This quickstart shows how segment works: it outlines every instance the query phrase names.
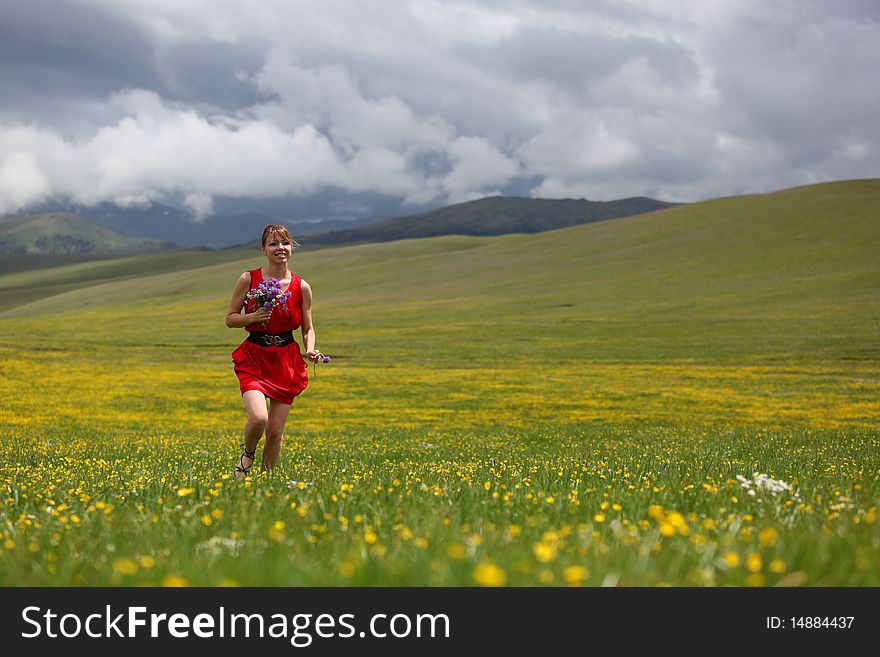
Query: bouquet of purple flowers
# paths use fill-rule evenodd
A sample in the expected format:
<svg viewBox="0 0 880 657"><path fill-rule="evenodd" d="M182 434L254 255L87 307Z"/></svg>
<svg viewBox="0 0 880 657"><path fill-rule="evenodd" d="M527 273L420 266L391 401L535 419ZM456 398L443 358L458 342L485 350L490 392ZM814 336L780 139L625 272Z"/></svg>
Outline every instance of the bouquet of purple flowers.
<svg viewBox="0 0 880 657"><path fill-rule="evenodd" d="M285 303L290 296L290 292L282 292L282 287L281 282L274 278L266 279L262 280L257 288L253 288L248 291L246 297L248 301L253 300L260 306L265 309L270 311L276 306L280 306L282 310L285 310Z"/></svg>

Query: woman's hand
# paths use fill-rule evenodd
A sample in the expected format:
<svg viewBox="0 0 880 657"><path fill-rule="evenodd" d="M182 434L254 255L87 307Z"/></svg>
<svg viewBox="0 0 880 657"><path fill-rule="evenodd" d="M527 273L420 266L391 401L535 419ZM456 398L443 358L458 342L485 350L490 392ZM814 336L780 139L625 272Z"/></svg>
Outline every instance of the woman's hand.
<svg viewBox="0 0 880 657"><path fill-rule="evenodd" d="M263 323L267 322L270 318L271 314L271 309L266 309L261 307L255 312L248 315L250 319L248 323Z"/></svg>
<svg viewBox="0 0 880 657"><path fill-rule="evenodd" d="M306 356L309 360L313 362L317 362L323 358L323 354L316 349L314 349L306 352Z"/></svg>

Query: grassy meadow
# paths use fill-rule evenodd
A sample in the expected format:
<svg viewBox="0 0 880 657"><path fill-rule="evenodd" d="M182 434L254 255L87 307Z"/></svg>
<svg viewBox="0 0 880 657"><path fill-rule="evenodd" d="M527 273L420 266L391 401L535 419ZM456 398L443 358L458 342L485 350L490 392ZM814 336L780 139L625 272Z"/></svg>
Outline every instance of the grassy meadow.
<svg viewBox="0 0 880 657"><path fill-rule="evenodd" d="M244 414L229 356L244 334L224 327L224 312L237 275L264 262L259 251L153 253L91 261L0 262L0 585L109 585L467 585L878 586L880 469L880 180L835 183L681 206L660 212L537 234L479 238L454 236L321 250L297 250L290 266L314 287L317 346L334 360L310 371L311 385L294 403L278 468L270 475L234 481Z"/></svg>

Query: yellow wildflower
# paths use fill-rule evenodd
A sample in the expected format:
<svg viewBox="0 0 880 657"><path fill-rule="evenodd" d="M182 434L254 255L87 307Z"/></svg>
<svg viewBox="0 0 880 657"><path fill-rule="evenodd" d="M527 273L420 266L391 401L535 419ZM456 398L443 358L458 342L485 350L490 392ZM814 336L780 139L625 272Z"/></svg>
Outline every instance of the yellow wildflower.
<svg viewBox="0 0 880 657"><path fill-rule="evenodd" d="M765 548L772 547L776 542L778 534L774 528L770 527L766 527L759 532L759 542L760 546Z"/></svg>
<svg viewBox="0 0 880 657"><path fill-rule="evenodd" d="M756 553L753 553L748 555L746 559L746 568L749 572L754 573L760 572L762 568L762 560L760 555Z"/></svg>
<svg viewBox="0 0 880 657"><path fill-rule="evenodd" d="M557 556L557 550L553 545L543 542L537 542L533 548L533 552L537 560L542 563L546 563L552 561Z"/></svg>
<svg viewBox="0 0 880 657"><path fill-rule="evenodd" d="M163 579L161 583L162 587L184 587L188 586L188 581L183 577L179 575L173 574L167 574Z"/></svg>
<svg viewBox="0 0 880 657"><path fill-rule="evenodd" d="M457 543L453 543L446 547L446 552L448 556L452 559L457 560L463 560L466 556L466 548L461 544Z"/></svg>
<svg viewBox="0 0 880 657"><path fill-rule="evenodd" d="M121 575L134 575L138 570L137 564L132 559L126 558L114 560L113 569L114 573Z"/></svg>
<svg viewBox="0 0 880 657"><path fill-rule="evenodd" d="M739 555L732 551L728 551L722 557L725 564L728 568L735 568L739 566L741 562Z"/></svg>
<svg viewBox="0 0 880 657"><path fill-rule="evenodd" d="M775 574L780 574L786 571L786 565L784 561L780 559L774 559L769 563L768 567L768 571Z"/></svg>
<svg viewBox="0 0 880 657"><path fill-rule="evenodd" d="M473 574L474 581L481 586L492 587L504 586L507 580L506 573L503 569L489 562L484 562L475 567Z"/></svg>
<svg viewBox="0 0 880 657"><path fill-rule="evenodd" d="M578 565L572 565L574 566L569 566L564 569L562 575L563 581L570 586L576 586L581 584L589 575L588 571L584 566Z"/></svg>
<svg viewBox="0 0 880 657"><path fill-rule="evenodd" d="M666 537L670 537L676 534L676 529L671 523L663 521L659 526L659 532L662 536Z"/></svg>

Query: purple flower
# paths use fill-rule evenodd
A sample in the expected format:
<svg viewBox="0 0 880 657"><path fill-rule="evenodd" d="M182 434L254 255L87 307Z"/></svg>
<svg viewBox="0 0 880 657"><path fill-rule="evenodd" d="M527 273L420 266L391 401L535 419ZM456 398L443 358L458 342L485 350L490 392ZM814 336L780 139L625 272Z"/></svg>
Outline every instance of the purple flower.
<svg viewBox="0 0 880 657"><path fill-rule="evenodd" d="M282 311L286 309L284 305L290 296L290 292L281 292L282 288L281 282L274 278L261 281L258 287L250 289L246 295L246 299L255 301L260 306L268 310L276 306L280 306Z"/></svg>
<svg viewBox="0 0 880 657"><path fill-rule="evenodd" d="M325 356L322 358L322 362L326 364L327 363L329 363L331 359L330 358L329 356Z"/></svg>

